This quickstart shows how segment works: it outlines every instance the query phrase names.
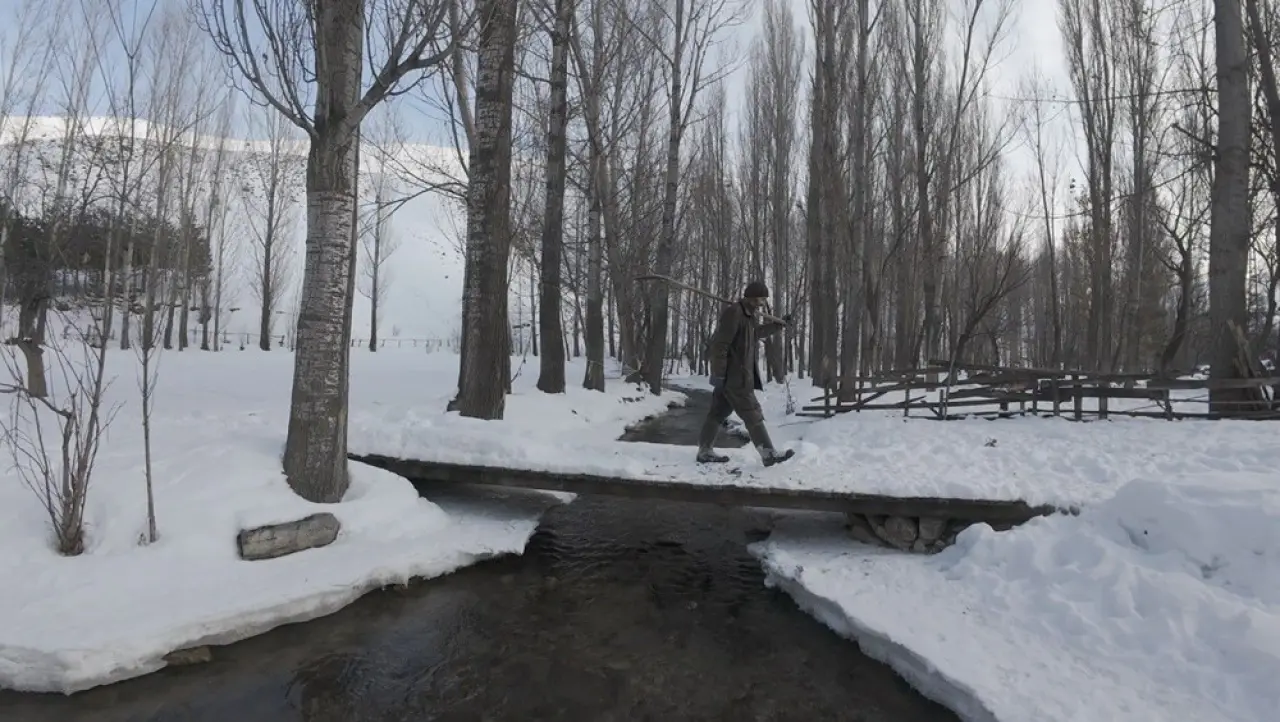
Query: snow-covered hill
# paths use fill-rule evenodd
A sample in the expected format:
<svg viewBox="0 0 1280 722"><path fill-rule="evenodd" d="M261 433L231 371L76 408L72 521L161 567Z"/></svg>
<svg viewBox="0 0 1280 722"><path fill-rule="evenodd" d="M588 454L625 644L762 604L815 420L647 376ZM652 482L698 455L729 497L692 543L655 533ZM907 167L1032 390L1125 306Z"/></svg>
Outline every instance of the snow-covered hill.
<svg viewBox="0 0 1280 722"><path fill-rule="evenodd" d="M130 122L112 118L90 118L71 125L62 117L12 117L0 119L0 175L21 210L36 215L53 200L64 146L74 141L66 194L78 203L105 204L117 197L126 183L138 198L154 200L160 180L155 159L160 148L168 146L185 155L194 147L205 170L196 188L197 208L205 209L212 186L212 166L221 140L217 137L174 132L143 120ZM258 328L252 273L259 262L253 241L255 222L259 227L274 147L288 188L281 194L292 220L287 233L289 281L277 309L274 334L282 333L295 316L298 285L301 279L305 228L304 175L307 145L296 136L273 144L270 140L230 138L225 141L226 174L218 200L226 205L227 257L223 325L232 334L255 334ZM420 194L400 206L391 219L391 230L400 241L389 263L390 281L380 315L380 336L412 338L449 338L459 327L462 267L456 240L466 221L456 204L435 194ZM383 170L401 177L401 186L412 192L423 178L461 177L460 163L454 150L423 144L405 144L392 150L393 162L383 164L387 154L366 143L361 152L361 175L366 179ZM359 294L356 299L354 336L369 336L369 301ZM165 186L174 194L175 183L169 178Z"/></svg>

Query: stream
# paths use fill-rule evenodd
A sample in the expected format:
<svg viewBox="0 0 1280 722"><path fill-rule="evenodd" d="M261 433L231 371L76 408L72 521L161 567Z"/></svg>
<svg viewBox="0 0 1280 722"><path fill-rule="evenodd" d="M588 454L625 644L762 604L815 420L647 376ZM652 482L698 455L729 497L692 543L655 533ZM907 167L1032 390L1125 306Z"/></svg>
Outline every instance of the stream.
<svg viewBox="0 0 1280 722"><path fill-rule="evenodd" d="M338 613L213 650L212 662L173 669L69 696L0 692L0 719L4 722L389 722L644 721L949 722L957 717L919 695L891 671L801 611L783 592L764 588L763 572L745 546L767 536L772 521L768 512L697 505L583 496L570 504L549 508L523 556L486 562L437 579L370 594ZM624 440L692 445L710 400L708 394L690 391L691 403L636 426ZM544 495L449 488L429 494L446 509L479 506L497 514L509 506L547 505ZM742 439L722 432L720 446L742 446Z"/></svg>

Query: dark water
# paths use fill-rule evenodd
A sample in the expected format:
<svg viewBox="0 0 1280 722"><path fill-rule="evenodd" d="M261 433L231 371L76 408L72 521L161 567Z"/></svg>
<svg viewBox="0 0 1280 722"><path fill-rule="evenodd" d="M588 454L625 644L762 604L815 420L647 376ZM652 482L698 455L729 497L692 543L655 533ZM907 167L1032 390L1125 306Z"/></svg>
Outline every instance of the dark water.
<svg viewBox="0 0 1280 722"><path fill-rule="evenodd" d="M744 547L768 534L770 519L764 514L718 507L581 497L571 505L550 509L524 556L482 564L436 580L368 596L337 614L215 650L212 663L175 669L71 696L0 694L0 722L152 720L206 722L330 721L334 722L661 721L931 722L957 719L950 712L920 697L895 675L797 609L785 595L764 588L761 569ZM627 438L691 444L705 408L705 396L697 404L634 430ZM431 494L446 506L545 505L545 497L451 490ZM740 445L742 440L721 433L720 445Z"/></svg>

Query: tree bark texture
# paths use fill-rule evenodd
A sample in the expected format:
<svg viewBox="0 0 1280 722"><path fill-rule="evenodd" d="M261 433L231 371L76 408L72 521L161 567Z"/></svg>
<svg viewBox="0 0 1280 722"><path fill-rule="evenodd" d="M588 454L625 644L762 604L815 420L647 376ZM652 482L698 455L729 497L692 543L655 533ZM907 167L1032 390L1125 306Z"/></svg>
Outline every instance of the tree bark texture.
<svg viewBox="0 0 1280 722"><path fill-rule="evenodd" d="M1239 350L1229 325L1235 323L1242 331L1247 328L1246 282L1250 232L1249 189L1251 123L1252 119L1248 77L1249 65L1240 0L1215 0L1215 28L1218 92L1218 144L1212 188L1209 266L1209 297L1212 344L1210 377L1217 379L1239 378L1236 362ZM1211 410L1228 415L1234 410L1232 402L1244 399L1240 389L1210 389Z"/></svg>
<svg viewBox="0 0 1280 722"><path fill-rule="evenodd" d="M355 134L347 122L359 99L363 57L363 3L358 0L331 0L318 6L315 26L317 83L314 131L311 136L306 175L307 225L304 277L299 309L290 419L284 457L284 470L294 491L311 502L340 502L349 485L347 464L348 376L349 355L346 328L352 302L357 159Z"/></svg>
<svg viewBox="0 0 1280 722"><path fill-rule="evenodd" d="M512 110L517 0L481 0L477 5L480 25L475 108L476 138L469 155L469 180L467 192L467 230L463 298L462 364L460 369L458 409L462 416L499 420L504 414L509 363L508 290L507 275L511 241L510 221Z"/></svg>
<svg viewBox="0 0 1280 722"><path fill-rule="evenodd" d="M686 0L675 0L674 17L674 35L671 62L668 131L661 217L655 263L655 273L671 276L676 240L676 209L678 198L681 141L683 133L683 110L685 89L683 85L684 53L688 30L685 22ZM655 395L662 392L662 380L669 322L670 288L666 283L654 283L649 290L649 332L643 365L643 378Z"/></svg>
<svg viewBox="0 0 1280 722"><path fill-rule="evenodd" d="M541 273L540 298L543 311L538 318L540 334L543 342L537 388L546 393L564 393L566 384L565 353L561 315L561 297L564 209L566 178L566 147L568 64L568 49L574 6L573 0L556 0L552 38L551 87L543 232L541 242Z"/></svg>
<svg viewBox="0 0 1280 722"><path fill-rule="evenodd" d="M588 241L586 324L586 368L583 384L584 388L603 392L605 388L604 366L605 344L603 281L603 241L602 234L603 195L607 190L604 159L597 140L592 138L588 149L590 178L587 185L589 211L587 229ZM598 119L598 113L592 100L588 100L589 111Z"/></svg>

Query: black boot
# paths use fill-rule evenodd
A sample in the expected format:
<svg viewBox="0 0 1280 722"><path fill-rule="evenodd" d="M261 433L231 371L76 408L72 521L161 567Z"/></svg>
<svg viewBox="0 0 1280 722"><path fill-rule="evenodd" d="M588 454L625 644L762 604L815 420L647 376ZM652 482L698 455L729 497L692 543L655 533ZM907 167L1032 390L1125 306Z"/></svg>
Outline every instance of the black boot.
<svg viewBox="0 0 1280 722"><path fill-rule="evenodd" d="M795 452L790 449L780 453L775 450L770 436L762 420L747 424L747 428L755 447L760 454L764 466L769 467L787 460L793 457Z"/></svg>
<svg viewBox="0 0 1280 722"><path fill-rule="evenodd" d="M730 460L728 456L716 453L712 448L700 448L697 454L696 461L699 463L726 463Z"/></svg>
<svg viewBox="0 0 1280 722"><path fill-rule="evenodd" d="M788 449L783 452L778 452L772 449L769 449L762 453L762 459L764 466L769 467L782 463L794 457L795 453L794 449Z"/></svg>

